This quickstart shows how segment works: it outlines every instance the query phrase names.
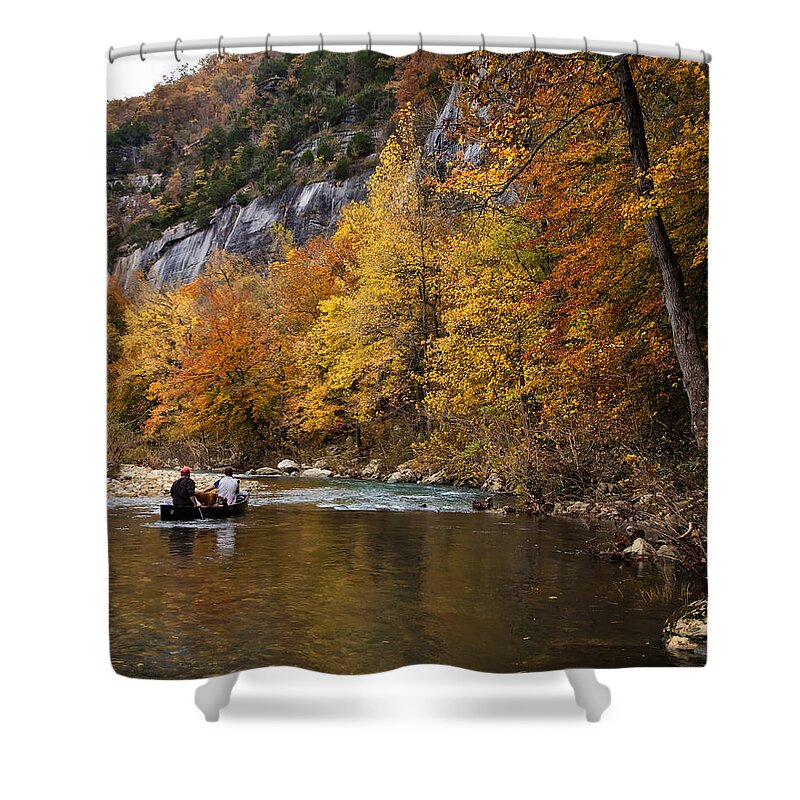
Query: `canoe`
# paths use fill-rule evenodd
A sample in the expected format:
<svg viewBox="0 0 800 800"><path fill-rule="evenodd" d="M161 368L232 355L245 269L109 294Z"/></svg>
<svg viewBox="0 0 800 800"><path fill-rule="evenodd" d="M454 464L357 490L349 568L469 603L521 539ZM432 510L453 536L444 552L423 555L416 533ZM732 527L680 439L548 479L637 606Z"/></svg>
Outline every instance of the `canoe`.
<svg viewBox="0 0 800 800"><path fill-rule="evenodd" d="M248 494L236 503L228 506L218 505L207 507L178 507L171 505L160 505L160 515L161 521L185 521L203 519L220 519L239 516L245 513L248 503Z"/></svg>

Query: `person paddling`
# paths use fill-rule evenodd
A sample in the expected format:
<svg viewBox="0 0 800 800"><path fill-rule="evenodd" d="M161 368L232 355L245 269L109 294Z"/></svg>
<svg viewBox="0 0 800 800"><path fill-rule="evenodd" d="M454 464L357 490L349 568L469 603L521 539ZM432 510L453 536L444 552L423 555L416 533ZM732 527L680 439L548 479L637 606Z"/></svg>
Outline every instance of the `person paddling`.
<svg viewBox="0 0 800 800"><path fill-rule="evenodd" d="M195 493L195 482L190 478L191 471L189 467L183 467L181 470L181 477L173 483L170 492L172 498L173 506L178 507L190 507L199 505Z"/></svg>

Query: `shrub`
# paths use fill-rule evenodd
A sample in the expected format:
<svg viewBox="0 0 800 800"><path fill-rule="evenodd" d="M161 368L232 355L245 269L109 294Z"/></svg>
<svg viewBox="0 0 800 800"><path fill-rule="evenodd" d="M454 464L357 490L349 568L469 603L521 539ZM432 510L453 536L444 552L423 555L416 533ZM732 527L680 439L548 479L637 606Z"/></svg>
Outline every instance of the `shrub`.
<svg viewBox="0 0 800 800"><path fill-rule="evenodd" d="M342 95L325 96L323 100L324 108L324 119L333 125L341 122L344 117L347 110L347 98Z"/></svg>
<svg viewBox="0 0 800 800"><path fill-rule="evenodd" d="M355 102L361 113L365 117L373 113L379 113L383 108L391 103L392 95L382 86L378 84L370 83L355 96Z"/></svg>
<svg viewBox="0 0 800 800"><path fill-rule="evenodd" d="M328 137L319 140L316 152L318 158L321 158L324 162L328 162L332 161L336 153L336 144Z"/></svg>
<svg viewBox="0 0 800 800"><path fill-rule="evenodd" d="M347 178L349 174L350 161L347 156L343 154L337 158L333 171L334 177L338 180L343 180Z"/></svg>
<svg viewBox="0 0 800 800"><path fill-rule="evenodd" d="M299 163L303 166L309 166L313 164L314 160L314 154L310 149L306 149L301 155L299 159Z"/></svg>
<svg viewBox="0 0 800 800"><path fill-rule="evenodd" d="M363 131L358 131L350 140L347 147L347 154L353 158L361 158L374 152L374 144L371 136L367 133Z"/></svg>

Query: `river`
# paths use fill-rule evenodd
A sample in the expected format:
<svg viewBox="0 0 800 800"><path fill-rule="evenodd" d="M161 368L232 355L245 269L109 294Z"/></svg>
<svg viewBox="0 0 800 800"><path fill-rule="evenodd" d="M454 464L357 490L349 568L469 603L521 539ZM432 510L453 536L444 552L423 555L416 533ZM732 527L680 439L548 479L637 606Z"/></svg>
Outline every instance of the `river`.
<svg viewBox="0 0 800 800"><path fill-rule="evenodd" d="M531 518L472 511L473 491L461 489L338 479L320 480L287 477L264 479L243 518L172 525L158 521L157 501L152 498L109 498L110 618L112 663L118 672L135 677L194 678L271 665L289 665L336 673L376 672L415 663L438 663L491 672L527 671L573 667L664 666L678 664L659 643L664 620L685 600L701 597L703 586L663 565L604 562L589 557L586 544L599 534L578 520L554 518Z"/></svg>

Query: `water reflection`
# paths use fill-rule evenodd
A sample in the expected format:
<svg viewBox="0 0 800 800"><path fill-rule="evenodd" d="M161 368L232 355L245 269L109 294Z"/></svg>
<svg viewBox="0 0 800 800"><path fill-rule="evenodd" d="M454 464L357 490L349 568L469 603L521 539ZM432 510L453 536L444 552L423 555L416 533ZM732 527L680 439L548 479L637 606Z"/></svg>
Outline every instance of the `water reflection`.
<svg viewBox="0 0 800 800"><path fill-rule="evenodd" d="M190 563L187 558L193 554L194 542L196 532L191 528L184 526L175 526L170 528L168 535L169 547L170 554L180 560L186 565Z"/></svg>
<svg viewBox="0 0 800 800"><path fill-rule="evenodd" d="M701 588L649 564L634 566L593 561L585 554L586 540L594 535L573 521L499 517L491 514L457 513L436 506L438 487L418 487L434 510L386 511L386 486L378 484L375 509L338 511L325 505L325 483L315 482L313 502L288 503L283 492L297 496L303 481L282 481L279 488L236 520L163 526L148 501L119 502L109 510L112 661L123 674L165 677L196 677L276 664L343 673L380 671L412 663L441 663L494 672L590 667L671 664L659 641L662 624L672 610ZM418 504L414 486L394 493L392 503ZM451 509L459 490L442 490L441 504ZM359 485L358 504L366 503L369 484ZM343 488L331 481L329 495L341 500ZM460 509L469 512L469 495L460 493Z"/></svg>
<svg viewBox="0 0 800 800"><path fill-rule="evenodd" d="M216 532L216 546L217 552L224 556L231 556L235 553L236 535L235 523L228 521L220 524Z"/></svg>

